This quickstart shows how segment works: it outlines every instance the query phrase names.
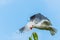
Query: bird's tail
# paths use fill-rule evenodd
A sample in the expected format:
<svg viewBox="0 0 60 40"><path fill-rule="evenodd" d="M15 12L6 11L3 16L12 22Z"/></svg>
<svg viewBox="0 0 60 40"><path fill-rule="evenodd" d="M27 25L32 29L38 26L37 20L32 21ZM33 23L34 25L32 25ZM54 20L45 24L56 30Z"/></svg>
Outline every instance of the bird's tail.
<svg viewBox="0 0 60 40"><path fill-rule="evenodd" d="M58 31L54 28L52 27L49 27L49 30L52 36L56 34L55 33Z"/></svg>

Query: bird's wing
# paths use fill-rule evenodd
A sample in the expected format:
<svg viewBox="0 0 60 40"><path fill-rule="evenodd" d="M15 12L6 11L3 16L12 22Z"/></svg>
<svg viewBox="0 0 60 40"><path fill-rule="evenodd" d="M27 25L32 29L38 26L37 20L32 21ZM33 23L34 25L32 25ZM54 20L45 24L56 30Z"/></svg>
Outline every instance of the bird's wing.
<svg viewBox="0 0 60 40"><path fill-rule="evenodd" d="M23 32L25 32L30 30L29 27L25 26L21 28L18 30L22 33Z"/></svg>
<svg viewBox="0 0 60 40"><path fill-rule="evenodd" d="M32 21L36 19L36 18L40 20L45 19L49 20L49 19L40 13L38 13L30 17L31 22Z"/></svg>
<svg viewBox="0 0 60 40"><path fill-rule="evenodd" d="M23 27L18 30L22 33L25 29L25 27Z"/></svg>

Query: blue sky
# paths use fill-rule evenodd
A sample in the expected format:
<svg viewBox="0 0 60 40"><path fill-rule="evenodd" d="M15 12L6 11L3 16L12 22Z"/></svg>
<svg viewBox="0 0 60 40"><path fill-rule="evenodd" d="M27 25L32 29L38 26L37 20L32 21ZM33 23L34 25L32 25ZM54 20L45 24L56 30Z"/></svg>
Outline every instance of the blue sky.
<svg viewBox="0 0 60 40"><path fill-rule="evenodd" d="M60 0L0 0L0 40L28 40L28 38L32 33L33 32L37 32L39 36L39 40L60 40L60 35L59 37L60 31L59 32L60 28L59 30L60 26ZM37 14L35 13L40 13L44 15L50 19L53 25L53 27L55 27L58 31L55 36L51 36L49 32L47 31L45 31L34 29L28 32L22 34L18 34L16 33L18 29L22 27L29 21L29 17L34 14Z"/></svg>

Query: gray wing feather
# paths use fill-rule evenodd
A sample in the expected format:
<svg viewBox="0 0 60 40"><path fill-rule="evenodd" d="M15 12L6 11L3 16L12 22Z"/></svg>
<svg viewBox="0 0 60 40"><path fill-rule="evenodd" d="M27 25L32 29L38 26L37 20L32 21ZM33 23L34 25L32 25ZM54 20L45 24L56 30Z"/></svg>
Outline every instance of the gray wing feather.
<svg viewBox="0 0 60 40"><path fill-rule="evenodd" d="M45 19L49 20L49 19L41 14L42 13L38 13L30 17L31 22L32 21L36 19L41 20Z"/></svg>

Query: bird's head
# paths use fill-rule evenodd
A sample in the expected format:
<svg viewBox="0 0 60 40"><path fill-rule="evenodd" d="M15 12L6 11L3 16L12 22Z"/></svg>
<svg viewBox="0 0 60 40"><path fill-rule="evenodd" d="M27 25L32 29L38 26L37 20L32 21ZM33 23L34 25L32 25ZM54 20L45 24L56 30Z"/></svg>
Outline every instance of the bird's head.
<svg viewBox="0 0 60 40"><path fill-rule="evenodd" d="M27 26L28 29L32 30L33 26L34 28L35 23L30 21L31 22L28 22L26 26Z"/></svg>

